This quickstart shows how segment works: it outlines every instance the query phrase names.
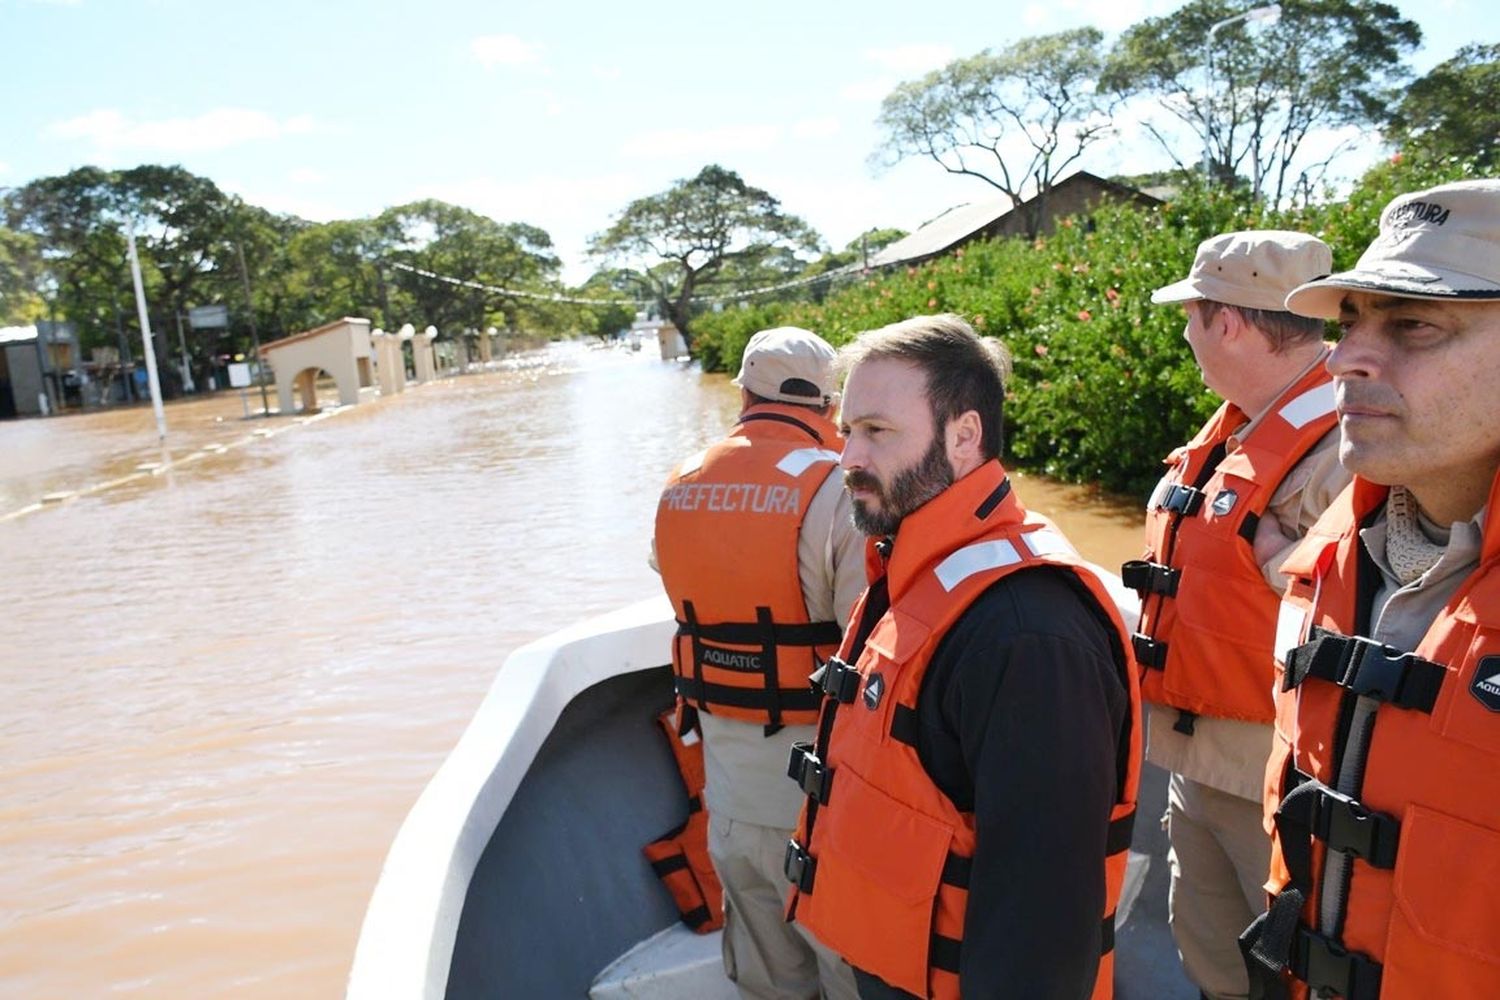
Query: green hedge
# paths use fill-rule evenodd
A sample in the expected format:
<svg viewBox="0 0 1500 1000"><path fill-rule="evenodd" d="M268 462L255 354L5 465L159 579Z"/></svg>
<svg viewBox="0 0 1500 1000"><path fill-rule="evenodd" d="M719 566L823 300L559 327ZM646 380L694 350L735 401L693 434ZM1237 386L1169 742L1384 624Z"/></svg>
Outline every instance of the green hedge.
<svg viewBox="0 0 1500 1000"><path fill-rule="evenodd" d="M1185 319L1180 307L1150 305L1150 292L1187 274L1199 241L1218 232L1253 228L1283 228L1311 232L1331 243L1337 268L1349 267L1377 232L1379 210L1397 193L1475 174L1466 162L1396 159L1369 171L1346 200L1278 214L1264 211L1238 195L1195 192L1155 209L1104 206L1087 220L1067 219L1053 235L1031 242L1012 238L975 243L919 267L870 276L827 296L823 303L775 302L705 315L694 321L695 349L706 370L736 370L747 339L761 329L786 323L815 330L837 346L861 332L919 314L953 312L964 316L982 333L1002 339L1016 360L1006 410L1008 459L1065 480L1094 483L1108 490L1144 494L1159 477L1161 458L1192 435L1220 401L1203 384L1182 333Z"/></svg>

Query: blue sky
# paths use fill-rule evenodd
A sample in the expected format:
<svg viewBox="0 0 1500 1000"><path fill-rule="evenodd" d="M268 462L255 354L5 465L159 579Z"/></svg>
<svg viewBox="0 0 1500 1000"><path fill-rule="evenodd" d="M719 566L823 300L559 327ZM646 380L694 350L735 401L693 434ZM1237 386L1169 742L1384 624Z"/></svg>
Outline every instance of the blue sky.
<svg viewBox="0 0 1500 1000"><path fill-rule="evenodd" d="M961 56L1030 36L1090 24L1113 36L1131 23L1178 9L1181 0L994 0L716 3L643 0L628 4L438 0L420 3L261 0L230 5L203 0L0 0L0 47L6 61L0 113L0 188L89 164L122 168L145 162L178 163L256 204L318 220L361 217L416 198L439 197L505 221L525 221L550 231L573 282L588 275L584 243L632 199L663 189L712 161L730 167L807 220L837 249L871 226L914 227L954 204L993 197L987 186L915 160L879 173L867 163L880 138L874 123L881 99L897 84ZM1398 7L1422 26L1426 41L1412 62L1423 71L1469 41L1500 41L1500 26L1486 0L1397 0ZM1168 165L1160 152L1128 128L1084 162L1097 173L1136 172ZM1380 154L1373 136L1345 161L1351 173Z"/></svg>

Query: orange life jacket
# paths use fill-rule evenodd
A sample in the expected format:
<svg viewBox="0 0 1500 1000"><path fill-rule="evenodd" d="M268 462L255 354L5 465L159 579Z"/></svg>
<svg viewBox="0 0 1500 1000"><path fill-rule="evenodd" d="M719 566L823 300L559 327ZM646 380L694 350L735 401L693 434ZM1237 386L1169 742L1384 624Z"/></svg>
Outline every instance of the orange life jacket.
<svg viewBox="0 0 1500 1000"><path fill-rule="evenodd" d="M672 658L678 694L692 706L726 718L764 724L770 732L786 724L809 724L816 720L818 700L807 679L837 647L843 632L839 622L809 620L798 571L798 536L807 509L826 478L838 470L840 444L833 423L806 408L765 403L748 408L731 435L686 461L671 475L659 501L655 529L658 565L678 623Z"/></svg>
<svg viewBox="0 0 1500 1000"><path fill-rule="evenodd" d="M685 822L642 849L654 871L666 886L678 908L684 923L698 933L708 933L724 925L722 888L707 849L708 815L702 803L705 775L702 742L695 730L681 731L676 711L668 710L658 716L683 779L689 801L689 813Z"/></svg>
<svg viewBox="0 0 1500 1000"><path fill-rule="evenodd" d="M1140 703L1126 632L1108 592L1049 521L1027 513L1011 492L1001 464L990 461L923 507L921 531L897 537L917 554L909 563L898 544L889 573L873 587L887 586L891 605L869 631L861 650L854 627L821 678L826 697L817 745L795 744L789 771L809 796L786 856L786 874L793 885L787 912L856 967L918 997L957 998L967 896L967 868L975 848L974 816L960 810L934 783L921 764L915 744L916 703L924 674L944 633L989 586L1010 573L1038 566L1063 566L1076 574L1116 625L1121 675L1130 692L1129 759L1120 763L1119 797L1110 817L1108 857L1096 859L1106 879L1103 949L1094 997L1112 996L1113 917L1124 877L1140 768ZM868 590L850 620L860 623Z"/></svg>
<svg viewBox="0 0 1500 1000"><path fill-rule="evenodd" d="M1252 549L1256 527L1279 483L1336 423L1331 375L1319 364L1286 390L1252 432L1225 453L1231 434L1246 421L1243 413L1226 402L1191 442L1167 458L1170 468L1148 501L1145 558L1123 564L1122 581L1142 594L1142 610L1133 650L1142 670L1142 697L1183 711L1176 728L1190 734L1194 715L1268 723L1273 719L1271 643L1280 596L1267 584Z"/></svg>
<svg viewBox="0 0 1500 1000"><path fill-rule="evenodd" d="M1500 729L1500 523L1487 517L1479 564L1439 612L1415 650L1407 652L1361 638L1381 576L1359 540L1359 527L1385 502L1387 488L1356 478L1283 566L1292 581L1278 624L1277 732L1267 771L1268 828L1273 834L1269 911L1241 939L1258 997L1304 997L1321 989L1354 1000L1380 998L1486 998L1500 996ZM1355 702L1361 695L1375 700L1361 780L1350 795L1334 790L1345 757L1362 752L1349 734ZM1336 926L1318 926L1330 849L1352 856ZM1499 476L1488 498L1488 512L1500 511Z"/></svg>

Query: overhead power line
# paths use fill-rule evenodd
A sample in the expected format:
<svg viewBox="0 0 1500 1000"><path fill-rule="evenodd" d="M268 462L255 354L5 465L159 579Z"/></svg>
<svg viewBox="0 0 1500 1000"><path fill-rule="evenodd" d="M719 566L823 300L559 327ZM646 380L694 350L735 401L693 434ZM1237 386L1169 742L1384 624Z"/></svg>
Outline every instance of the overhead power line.
<svg viewBox="0 0 1500 1000"><path fill-rule="evenodd" d="M540 301L598 306L613 305L640 307L655 304L653 299L601 299L507 288L441 274L401 262L392 261L390 266L421 276L459 286L504 295ZM718 295L691 297L693 303L713 305L745 300L757 296L856 275L863 270L861 264L850 264L815 275L802 277L772 285Z"/></svg>

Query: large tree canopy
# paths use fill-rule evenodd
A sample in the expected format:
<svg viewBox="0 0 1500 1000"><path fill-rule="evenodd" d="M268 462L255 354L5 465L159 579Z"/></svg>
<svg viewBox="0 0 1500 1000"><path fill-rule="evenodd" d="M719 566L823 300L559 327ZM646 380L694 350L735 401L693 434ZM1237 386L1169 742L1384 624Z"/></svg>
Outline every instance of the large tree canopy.
<svg viewBox="0 0 1500 1000"><path fill-rule="evenodd" d="M951 173L978 177L1009 197L1017 208L1030 193L1040 195L1028 205L1027 231L1034 236L1044 212L1044 201L1055 180L1093 144L1110 133L1109 100L1095 88L1102 64L1100 31L1091 27L1021 40L995 53L988 50L952 62L918 80L901 84L884 100L878 120L886 135L876 161L891 164L910 157L929 157Z"/></svg>
<svg viewBox="0 0 1500 1000"><path fill-rule="evenodd" d="M478 285L540 293L559 290L556 281L561 264L553 253L549 233L524 223L500 223L471 210L430 199L388 209L373 221L378 246L387 259ZM394 281L408 296L415 316L443 331L484 330L498 314L501 326L513 324L519 312L535 309L531 298L435 280L406 271L395 271Z"/></svg>
<svg viewBox="0 0 1500 1000"><path fill-rule="evenodd" d="M1480 169L1490 170L1500 163L1500 44L1469 44L1411 85L1391 116L1388 133L1392 141L1401 146L1410 146L1439 156L1472 158Z"/></svg>
<svg viewBox="0 0 1500 1000"><path fill-rule="evenodd" d="M1308 136L1316 129L1379 125L1394 101L1396 86L1410 74L1402 59L1421 42L1420 28L1388 3L1371 0L1283 0L1281 17L1273 24L1232 23L1209 35L1215 24L1245 14L1244 4L1225 0L1195 0L1168 16L1147 19L1124 32L1112 51L1102 83L1123 97L1152 97L1197 139L1190 144L1148 120L1146 125L1183 168L1206 156L1210 180L1225 186L1247 177L1253 194L1279 204L1299 190L1306 192L1319 180L1331 155L1309 164L1301 154Z"/></svg>
<svg viewBox="0 0 1500 1000"><path fill-rule="evenodd" d="M139 341L124 238L126 225L135 227L152 326L161 339L157 353L204 370L221 354L249 351L252 316L257 331L271 338L315 326L342 315L363 315L389 326L409 321L447 331L517 324L522 318L550 331L575 329L594 317L535 300L437 281L391 267L399 261L463 281L546 294L557 291L559 264L546 231L520 223L504 223L440 201L422 201L389 209L376 218L314 225L292 216L275 215L222 192L213 182L178 167L147 165L119 172L85 167L64 175L39 179L0 196L0 313L36 312L36 294L48 278L58 282L46 305L78 325L85 348L116 344L128 360ZM192 305L228 304L231 324L227 331L194 331L179 321Z"/></svg>
<svg viewBox="0 0 1500 1000"><path fill-rule="evenodd" d="M679 329L690 345L694 297L743 290L772 279L796 273L802 266L796 254L818 252L820 242L815 232L800 218L784 213L777 198L748 184L734 171L710 164L692 178L677 181L668 190L632 201L607 230L590 239L590 254L606 264L628 271L635 286Z"/></svg>

